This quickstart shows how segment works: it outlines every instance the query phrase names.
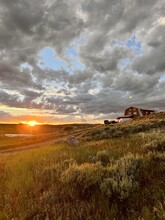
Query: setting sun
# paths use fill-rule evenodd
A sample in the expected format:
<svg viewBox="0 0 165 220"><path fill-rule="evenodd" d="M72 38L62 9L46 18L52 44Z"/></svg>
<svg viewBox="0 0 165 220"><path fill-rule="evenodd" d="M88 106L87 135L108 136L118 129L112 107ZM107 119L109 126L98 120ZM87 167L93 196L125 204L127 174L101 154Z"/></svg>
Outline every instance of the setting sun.
<svg viewBox="0 0 165 220"><path fill-rule="evenodd" d="M38 124L36 121L29 121L27 124L30 126L34 126Z"/></svg>

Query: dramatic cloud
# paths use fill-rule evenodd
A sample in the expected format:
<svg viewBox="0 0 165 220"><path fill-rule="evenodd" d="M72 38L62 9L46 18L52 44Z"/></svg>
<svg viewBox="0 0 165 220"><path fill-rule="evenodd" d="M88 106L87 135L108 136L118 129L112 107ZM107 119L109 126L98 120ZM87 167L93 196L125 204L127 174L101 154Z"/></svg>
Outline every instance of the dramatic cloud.
<svg viewBox="0 0 165 220"><path fill-rule="evenodd" d="M0 104L1 108L0 115L1 120L19 120L28 115L42 118L42 121L49 122L81 122L83 121L94 122L100 121L106 117L115 117L123 112L125 108L131 105L140 106L143 108L152 108L160 110L165 110L165 97L164 93L165 87L165 15L164 17L165 6L163 0L130 0L126 1L118 0L79 0L53 0L0 0Z"/></svg>
<svg viewBox="0 0 165 220"><path fill-rule="evenodd" d="M160 25L156 27L152 30L151 29L150 34L151 35L147 36L147 41L146 43L148 44L144 56L142 56L138 58L136 58L134 65L133 64L135 70L139 72L143 72L149 74L147 75L151 75L157 73L161 73L165 71L165 58L164 60L165 46L164 42L165 40L165 25L161 25L160 23Z"/></svg>

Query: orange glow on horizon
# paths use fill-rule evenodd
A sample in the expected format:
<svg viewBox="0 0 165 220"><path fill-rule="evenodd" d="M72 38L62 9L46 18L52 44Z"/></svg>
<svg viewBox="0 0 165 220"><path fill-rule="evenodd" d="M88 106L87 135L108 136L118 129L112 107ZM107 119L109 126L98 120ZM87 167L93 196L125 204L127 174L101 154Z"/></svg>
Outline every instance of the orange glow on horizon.
<svg viewBox="0 0 165 220"><path fill-rule="evenodd" d="M33 127L34 126L39 124L39 123L33 120L34 121L31 121L27 122L28 125Z"/></svg>

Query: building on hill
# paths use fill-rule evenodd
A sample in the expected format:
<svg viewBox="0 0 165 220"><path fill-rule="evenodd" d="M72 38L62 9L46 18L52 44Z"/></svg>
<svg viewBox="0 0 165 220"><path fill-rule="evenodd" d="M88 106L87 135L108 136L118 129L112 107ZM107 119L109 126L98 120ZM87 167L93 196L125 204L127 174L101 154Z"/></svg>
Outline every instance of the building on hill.
<svg viewBox="0 0 165 220"><path fill-rule="evenodd" d="M124 115L117 118L117 119L128 118L136 118L141 116L145 116L156 113L156 111L154 110L143 109L135 107L130 107L126 109L125 108L125 112Z"/></svg>

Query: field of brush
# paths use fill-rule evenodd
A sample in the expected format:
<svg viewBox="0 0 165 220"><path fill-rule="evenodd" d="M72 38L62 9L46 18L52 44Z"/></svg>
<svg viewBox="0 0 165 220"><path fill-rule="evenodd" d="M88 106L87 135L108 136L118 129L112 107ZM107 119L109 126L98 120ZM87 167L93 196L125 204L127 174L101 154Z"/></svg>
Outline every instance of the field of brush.
<svg viewBox="0 0 165 220"><path fill-rule="evenodd" d="M120 124L111 125L95 128L79 136L80 143L76 145L69 144L63 141L54 144L50 146L12 155L0 154L0 219L7 220L60 220L112 220L150 220L165 219L165 117L164 113L134 120Z"/></svg>

